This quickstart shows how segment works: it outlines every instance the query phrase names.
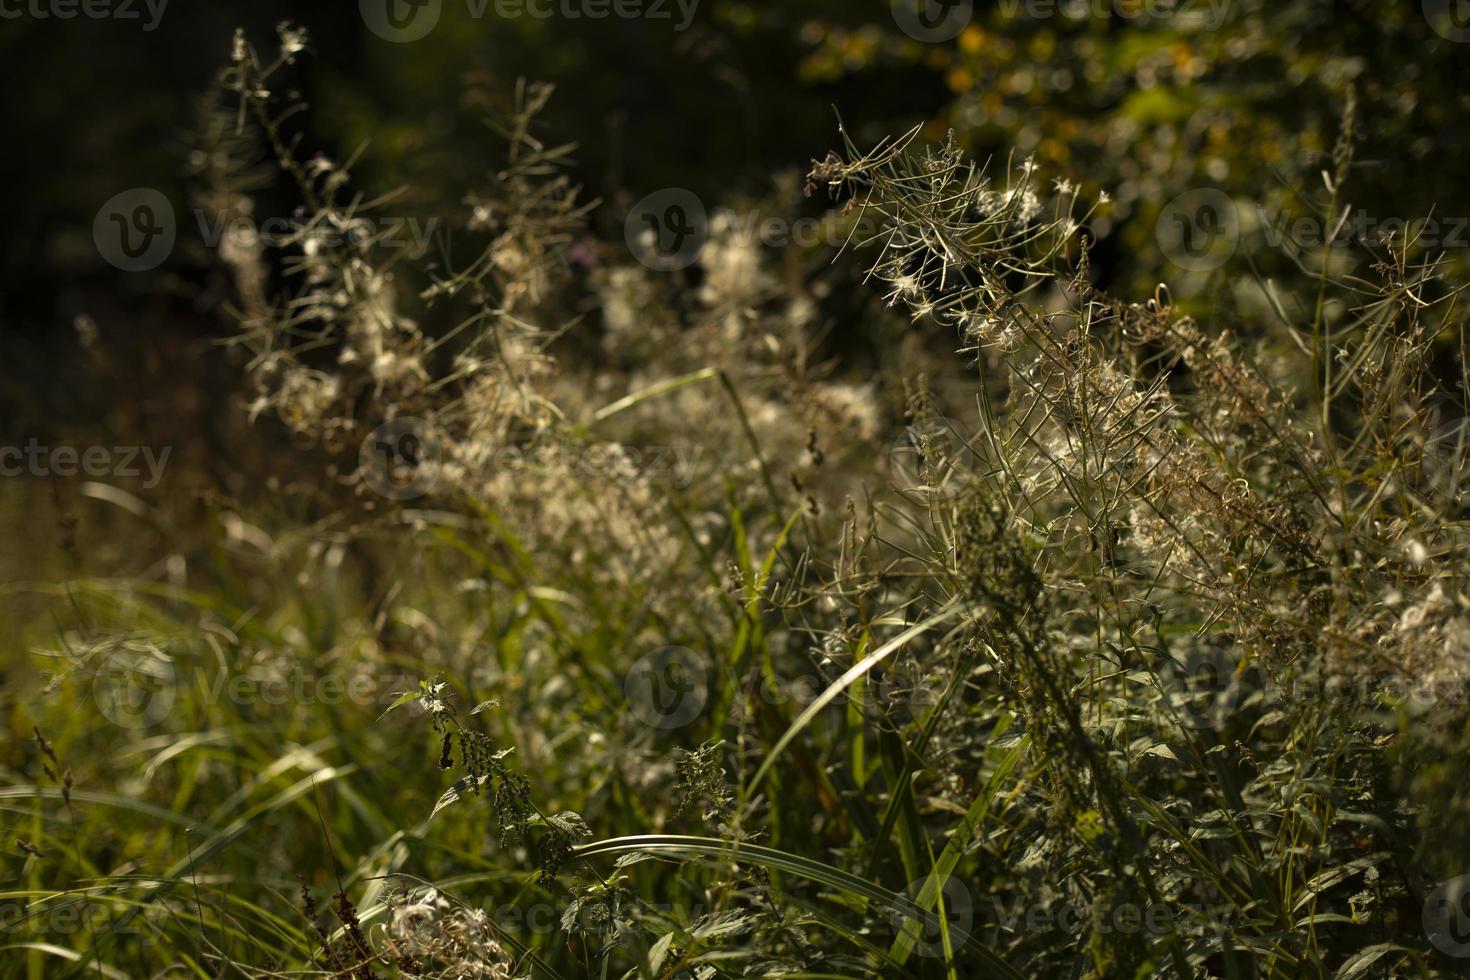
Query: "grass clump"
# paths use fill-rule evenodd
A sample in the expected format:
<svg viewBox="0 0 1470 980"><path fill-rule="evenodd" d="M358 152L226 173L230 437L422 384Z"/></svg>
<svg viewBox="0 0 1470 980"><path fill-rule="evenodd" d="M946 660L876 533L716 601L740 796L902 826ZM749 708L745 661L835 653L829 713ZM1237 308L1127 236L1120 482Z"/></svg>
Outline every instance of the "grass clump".
<svg viewBox="0 0 1470 980"><path fill-rule="evenodd" d="M165 559L166 574L29 587L51 598L21 754L0 787L20 855L6 955L25 973L506 977L1430 976L1455 968L1450 883L1467 868L1462 838L1467 616L1461 404L1447 398L1443 351L1463 342L1457 284L1410 237L1387 240L1361 276L1305 261L1254 321L1215 324L1178 312L1166 285L1139 301L1109 296L1092 284L1088 222L1108 204L1026 160L991 174L949 141L926 149L915 131L863 152L848 137L807 176L848 258L794 246L777 263L736 212L717 212L695 266L664 274L607 238L565 172L572 148L543 142L535 123L552 90L523 84L492 121L505 152L423 257L392 246L346 163L299 154L286 78L305 41L289 29L269 59L242 36L197 134L198 201L212 221L254 216L277 176L302 209L287 241L238 240L218 255L255 416L288 436L321 478L286 488L259 519L217 506L209 551ZM1349 208L1350 140L1325 181L1327 227ZM824 311L868 291L850 344Z"/></svg>

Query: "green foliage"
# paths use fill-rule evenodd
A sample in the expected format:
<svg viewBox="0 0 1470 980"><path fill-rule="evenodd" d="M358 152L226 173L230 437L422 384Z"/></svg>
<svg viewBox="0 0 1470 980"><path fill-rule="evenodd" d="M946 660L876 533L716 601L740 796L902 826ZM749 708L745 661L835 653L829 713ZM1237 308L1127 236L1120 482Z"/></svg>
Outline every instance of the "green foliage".
<svg viewBox="0 0 1470 980"><path fill-rule="evenodd" d="M1457 968L1449 884L1470 866L1462 835L1470 642L1462 429L1463 325L1455 270L1400 236L1350 275L1329 261L1283 264L1291 278L1240 326L1179 307L1163 284L1130 301L1097 282L1095 223L1110 202L1063 169L1078 161L1040 139L1004 167L975 164L956 134L926 146L921 127L865 150L851 133L808 174L808 193L834 199L823 224L867 270L796 243L777 256L722 207L692 268L665 273L638 262L569 177L570 148L538 136L552 90L525 83L486 107L500 154L450 215L436 256L407 256L371 228L385 201L357 189L354 161L299 157L292 78L305 38L285 27L268 57L242 35L196 132L197 204L211 220L250 217L270 179L299 200L302 220L284 241L245 240L217 255L254 416L291 434L324 479L243 505L207 504L207 548L161 555L159 573L6 586L44 609L24 626L30 666L0 796L15 841L3 962L8 973L509 977L1432 976ZM1285 57L1255 4L1242 4L1218 39L1232 67L1207 85L1178 39L1084 28L1038 32L1022 47L986 26L960 35L959 51L1012 81L1022 56L1089 79L1092 55L1179 74L1179 84L1047 100L1039 130L1078 135L1071 119L1184 128L1184 155L1209 168L1216 123L1191 128L1219 90L1262 101L1247 77ZM1353 103L1323 182L1325 223L1339 225L1354 187L1352 128L1382 109L1379 91ZM660 470L650 449L694 450L688 473ZM1320 18L1313 4L1290 4L1280 16L1292 35ZM855 298L836 322L823 302L868 290L900 313ZM1141 209L1165 187L1119 172ZM1130 255L1150 284L1169 275L1143 246ZM1281 123L1259 104L1241 111L1269 137ZM1229 265L1205 275L1211 289L1239 274Z"/></svg>

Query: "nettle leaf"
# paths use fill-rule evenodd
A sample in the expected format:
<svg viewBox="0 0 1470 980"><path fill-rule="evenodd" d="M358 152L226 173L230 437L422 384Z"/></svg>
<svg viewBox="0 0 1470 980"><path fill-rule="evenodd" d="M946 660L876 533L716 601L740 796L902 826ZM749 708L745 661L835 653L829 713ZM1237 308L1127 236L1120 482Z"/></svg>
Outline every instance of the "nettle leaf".
<svg viewBox="0 0 1470 980"><path fill-rule="evenodd" d="M421 700L424 696L424 691L415 691L413 692L400 692L395 699L384 711L379 717L379 720L395 709L407 703Z"/></svg>
<svg viewBox="0 0 1470 980"><path fill-rule="evenodd" d="M582 816L572 811L562 811L545 819L548 826L570 837L591 837L592 833Z"/></svg>
<svg viewBox="0 0 1470 980"><path fill-rule="evenodd" d="M614 868L620 870L626 867L650 861L654 861L677 865L683 863L682 860L651 852L632 852L620 856L614 863Z"/></svg>
<svg viewBox="0 0 1470 980"><path fill-rule="evenodd" d="M464 791L469 790L476 791L492 778L488 775L466 776L458 780L442 795L431 811L429 818L431 820L443 809L461 799Z"/></svg>
<svg viewBox="0 0 1470 980"><path fill-rule="evenodd" d="M488 699L477 704L469 713L471 715L476 715L487 709L499 707L500 703L498 699Z"/></svg>
<svg viewBox="0 0 1470 980"><path fill-rule="evenodd" d="M1369 870L1389 857L1388 853L1376 853L1318 873L1306 883L1293 906L1293 911L1298 911L1329 889L1354 876Z"/></svg>
<svg viewBox="0 0 1470 980"><path fill-rule="evenodd" d="M673 943L675 932L669 932L660 938L649 951L649 965L652 972L656 975L660 971Z"/></svg>
<svg viewBox="0 0 1470 980"><path fill-rule="evenodd" d="M604 899L596 896L577 896L570 901L561 918L561 928L566 933L588 933L599 934L607 931L613 922L612 910Z"/></svg>
<svg viewBox="0 0 1470 980"><path fill-rule="evenodd" d="M1392 952L1410 952L1403 947L1389 943L1385 943L1365 948L1346 961L1335 975L1335 980L1352 980L1369 975L1368 971L1379 959Z"/></svg>
<svg viewBox="0 0 1470 980"><path fill-rule="evenodd" d="M708 940L734 936L753 928L759 924L760 918L734 910L726 911L702 917L690 930L692 935L703 940Z"/></svg>
<svg viewBox="0 0 1470 980"><path fill-rule="evenodd" d="M726 772L724 768L723 752L725 744L724 740L711 740L695 751L682 753L676 764L676 791L678 798L675 815L680 814L698 799L710 799L714 804L706 815L706 820L721 815L729 806Z"/></svg>
<svg viewBox="0 0 1470 980"><path fill-rule="evenodd" d="M544 883L550 881L559 873L562 866L573 853L577 839L591 837L591 832L580 815L572 811L563 811L544 818L544 821L528 820L527 823L543 823L547 831L537 843L539 854L538 871L540 880Z"/></svg>

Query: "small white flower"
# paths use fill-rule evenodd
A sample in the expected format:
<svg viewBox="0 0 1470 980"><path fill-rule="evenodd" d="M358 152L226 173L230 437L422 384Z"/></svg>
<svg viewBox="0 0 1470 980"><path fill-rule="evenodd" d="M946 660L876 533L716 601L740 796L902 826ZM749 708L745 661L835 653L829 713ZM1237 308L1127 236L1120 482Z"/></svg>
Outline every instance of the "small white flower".
<svg viewBox="0 0 1470 980"><path fill-rule="evenodd" d="M281 56L289 60L295 54L303 50L306 46L308 36L306 28L294 28L283 22L278 28Z"/></svg>

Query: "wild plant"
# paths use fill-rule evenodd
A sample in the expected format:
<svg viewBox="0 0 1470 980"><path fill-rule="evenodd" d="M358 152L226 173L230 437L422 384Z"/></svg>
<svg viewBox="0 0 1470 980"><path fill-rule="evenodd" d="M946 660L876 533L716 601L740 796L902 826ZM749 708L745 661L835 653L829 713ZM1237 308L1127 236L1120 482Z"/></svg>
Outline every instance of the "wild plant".
<svg viewBox="0 0 1470 980"><path fill-rule="evenodd" d="M26 804L27 901L93 903L112 919L74 941L79 962L138 972L176 964L216 975L794 977L1434 975L1456 964L1423 923L1437 885L1462 874L1467 643L1464 470L1461 288L1412 237L1391 239L1350 274L1320 254L1295 254L1299 280L1259 283L1258 317L1229 325L1182 313L1166 284L1133 301L1094 286L1089 225L1110 203L1028 159L980 167L952 139L925 148L916 129L864 152L851 139L811 167L805 190L837 202L821 219L844 249L771 252L738 209L714 209L709 238L689 271L652 269L608 235L568 175L574 149L541 135L550 87L520 82L507 102L475 86L505 153L421 256L397 247L378 219L396 198L355 189L354 162L312 152L288 78L307 38L283 25L270 57L237 34L221 92L205 101L191 164L209 222L248 228L287 197L294 230L283 240L230 235L217 253L255 420L282 430L322 474L294 519L270 530L221 514L219 555L163 585L77 582L54 650L56 700L107 670L329 669L414 678L386 702L266 707L207 698L179 684L166 712L85 771L74 761L104 737L80 725L29 748L51 782L5 788ZM125 854L65 823L103 807L172 825L149 847ZM1351 207L1349 139L1311 201L1334 228ZM754 213L790 207L797 181L778 180ZM648 465L651 447L688 450L677 475ZM648 682L677 688L679 715L639 695ZM312 888L335 890L337 927L319 922ZM58 953L26 932L28 963Z"/></svg>

